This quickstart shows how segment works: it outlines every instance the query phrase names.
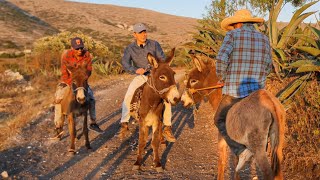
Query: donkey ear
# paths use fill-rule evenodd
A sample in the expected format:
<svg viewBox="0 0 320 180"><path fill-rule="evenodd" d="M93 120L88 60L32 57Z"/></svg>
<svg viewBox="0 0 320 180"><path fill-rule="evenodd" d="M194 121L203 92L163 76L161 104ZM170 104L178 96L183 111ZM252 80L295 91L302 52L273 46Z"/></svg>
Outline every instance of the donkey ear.
<svg viewBox="0 0 320 180"><path fill-rule="evenodd" d="M150 53L148 53L147 58L149 62L154 68L158 68L158 63L155 57Z"/></svg>
<svg viewBox="0 0 320 180"><path fill-rule="evenodd" d="M166 61L169 65L169 67L172 62L174 56L175 48L171 48L173 49L171 50L169 55L166 60Z"/></svg>
<svg viewBox="0 0 320 180"><path fill-rule="evenodd" d="M192 58L194 64L200 73L201 72L202 72L204 65L204 64L201 59L200 61L195 55L190 55Z"/></svg>

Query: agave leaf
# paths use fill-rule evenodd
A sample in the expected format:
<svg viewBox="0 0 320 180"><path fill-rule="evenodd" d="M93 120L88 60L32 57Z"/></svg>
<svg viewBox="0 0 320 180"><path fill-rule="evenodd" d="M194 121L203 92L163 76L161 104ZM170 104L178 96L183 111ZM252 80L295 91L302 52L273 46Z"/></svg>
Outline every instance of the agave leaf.
<svg viewBox="0 0 320 180"><path fill-rule="evenodd" d="M315 13L316 12L310 12L301 15L296 19L292 18L290 22L285 28L284 32L281 37L281 38L278 43L276 47L282 49L284 49L286 45L286 43L290 37L291 33L292 35L298 25L305 19L309 16Z"/></svg>
<svg viewBox="0 0 320 180"><path fill-rule="evenodd" d="M313 1L315 2L311 2L307 4L306 4L296 11L291 20L290 22L291 24L292 20L297 19L300 15L300 14L311 6L318 2L319 1Z"/></svg>
<svg viewBox="0 0 320 180"><path fill-rule="evenodd" d="M319 47L316 40L313 38L307 35L303 34L295 34L291 36L297 38L300 40L304 41L313 45L314 47L319 48ZM297 44L295 47L298 46Z"/></svg>
<svg viewBox="0 0 320 180"><path fill-rule="evenodd" d="M297 68L303 65L311 65L320 66L320 62L315 60L309 60L305 59L307 60L299 60L292 63L287 67L290 68Z"/></svg>
<svg viewBox="0 0 320 180"><path fill-rule="evenodd" d="M281 60L284 62L286 62L288 60L286 56L284 51L281 49L276 49L278 48L274 49L280 56Z"/></svg>
<svg viewBox="0 0 320 180"><path fill-rule="evenodd" d="M315 34L318 39L320 38L320 30L316 28L309 25L307 26L314 34L314 36Z"/></svg>
<svg viewBox="0 0 320 180"><path fill-rule="evenodd" d="M295 47L300 50L308 53L311 54L311 55L316 57L320 55L320 49L306 46L297 46L299 47Z"/></svg>
<svg viewBox="0 0 320 180"><path fill-rule="evenodd" d="M277 19L278 17L281 9L282 9L283 0L279 0L277 4L276 5L272 5L272 9L270 10L269 17L269 29L270 27L269 34L269 38L271 41L272 47L275 47L277 45L278 41L278 36Z"/></svg>
<svg viewBox="0 0 320 180"><path fill-rule="evenodd" d="M306 64L301 66L296 70L296 73L308 72L312 72L316 71L320 72L320 64L318 65L310 64Z"/></svg>
<svg viewBox="0 0 320 180"><path fill-rule="evenodd" d="M292 82L282 91L278 94L277 93L277 97L280 101L285 107L287 109L292 101L292 97L297 93L301 91L306 84L308 79L310 78L311 74L312 73L310 73L296 79Z"/></svg>

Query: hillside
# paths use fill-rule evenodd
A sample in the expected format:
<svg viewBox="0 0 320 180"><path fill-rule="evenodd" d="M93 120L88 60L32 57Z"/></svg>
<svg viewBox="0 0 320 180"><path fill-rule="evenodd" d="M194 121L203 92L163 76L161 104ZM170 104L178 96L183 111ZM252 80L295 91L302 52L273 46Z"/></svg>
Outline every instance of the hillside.
<svg viewBox="0 0 320 180"><path fill-rule="evenodd" d="M176 16L164 14L148 10L137 8L131 8L108 5L103 5L71 2L60 0L53 1L51 0L10 0L8 1L0 0L1 6L1 14L4 14L0 20L0 30L1 32L0 39L11 39L19 46L29 44L39 37L59 31L75 31L80 30L85 33L106 43L111 42L117 42L122 41L127 42L132 40L130 28L134 24L138 22L144 22L149 28L149 38L158 40L165 48L177 46L192 38L188 33L194 31L194 26L197 25L197 19ZM12 10L11 6L16 6L15 10ZM16 10L19 6L20 10Z"/></svg>

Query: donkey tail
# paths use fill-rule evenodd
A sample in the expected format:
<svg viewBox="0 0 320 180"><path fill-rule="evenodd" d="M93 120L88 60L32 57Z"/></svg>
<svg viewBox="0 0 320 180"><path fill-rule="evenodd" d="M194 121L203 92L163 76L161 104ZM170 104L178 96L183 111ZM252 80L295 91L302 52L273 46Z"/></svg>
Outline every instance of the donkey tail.
<svg viewBox="0 0 320 180"><path fill-rule="evenodd" d="M281 166L281 164L283 157L282 151L284 142L285 122L286 122L285 112L284 108L280 102L275 96L268 92L270 98L271 98L273 106L272 110L271 110L273 118L273 121L271 125L270 132L271 155L271 167L276 178L277 179L282 179Z"/></svg>

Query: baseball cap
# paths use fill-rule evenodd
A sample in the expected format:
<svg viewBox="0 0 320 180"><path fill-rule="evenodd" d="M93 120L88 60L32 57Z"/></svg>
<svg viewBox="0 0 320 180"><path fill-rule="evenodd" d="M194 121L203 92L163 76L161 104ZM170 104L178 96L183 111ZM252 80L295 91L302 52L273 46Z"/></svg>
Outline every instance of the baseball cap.
<svg viewBox="0 0 320 180"><path fill-rule="evenodd" d="M71 41L71 45L73 49L75 49L84 48L84 44L81 38L77 37L73 38Z"/></svg>
<svg viewBox="0 0 320 180"><path fill-rule="evenodd" d="M138 33L143 32L141 31L146 31L147 29L145 25L141 23L138 23L134 25L133 28L133 32Z"/></svg>

